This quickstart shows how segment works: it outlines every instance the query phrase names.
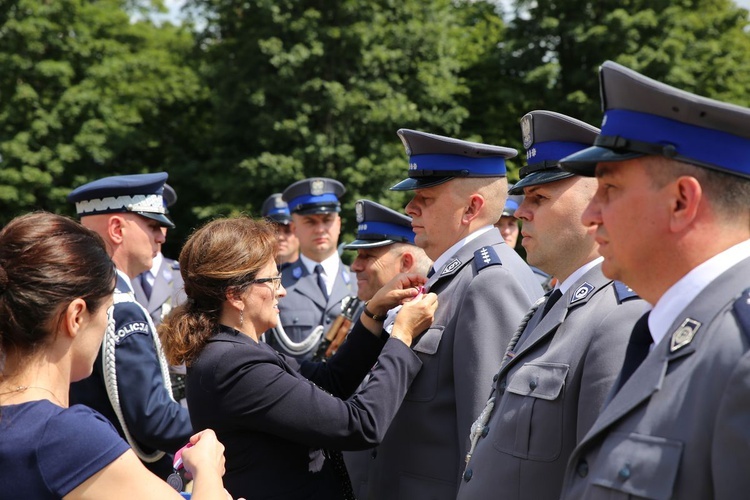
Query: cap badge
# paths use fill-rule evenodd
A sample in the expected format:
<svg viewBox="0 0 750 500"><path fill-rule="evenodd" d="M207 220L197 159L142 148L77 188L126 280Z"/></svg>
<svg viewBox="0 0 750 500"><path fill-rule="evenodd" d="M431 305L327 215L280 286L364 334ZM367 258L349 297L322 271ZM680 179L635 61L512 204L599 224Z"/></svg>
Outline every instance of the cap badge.
<svg viewBox="0 0 750 500"><path fill-rule="evenodd" d="M284 208L286 204L283 199L283 198L279 196L274 198L274 204L275 208Z"/></svg>
<svg viewBox="0 0 750 500"><path fill-rule="evenodd" d="M671 335L670 352L674 352L691 343L695 335L701 326L700 322L691 318L686 318L678 329Z"/></svg>
<svg viewBox="0 0 750 500"><path fill-rule="evenodd" d="M529 149L534 142L533 131L533 117L530 113L526 115L521 118L521 125L523 145L525 149Z"/></svg>
<svg viewBox="0 0 750 500"><path fill-rule="evenodd" d="M325 189L325 182L322 180L312 180L310 186L310 193L314 196L319 196L323 194Z"/></svg>
<svg viewBox="0 0 750 500"><path fill-rule="evenodd" d="M570 306L580 301L585 299L595 288L595 287L587 282L582 283L574 292L572 296L570 302Z"/></svg>
<svg viewBox="0 0 750 500"><path fill-rule="evenodd" d="M364 220L364 204L361 202L356 202L355 207L356 219L357 223L362 223Z"/></svg>

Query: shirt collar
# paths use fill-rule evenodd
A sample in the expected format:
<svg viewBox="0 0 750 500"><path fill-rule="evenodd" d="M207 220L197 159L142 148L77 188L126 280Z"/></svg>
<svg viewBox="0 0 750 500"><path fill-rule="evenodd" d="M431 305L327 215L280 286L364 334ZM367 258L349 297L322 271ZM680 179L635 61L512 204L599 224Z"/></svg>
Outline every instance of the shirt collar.
<svg viewBox="0 0 750 500"><path fill-rule="evenodd" d="M153 263L151 268L149 272L151 273L152 277L154 277L157 275L160 268L162 264L164 257L162 253L158 252L156 256L153 259Z"/></svg>
<svg viewBox="0 0 750 500"><path fill-rule="evenodd" d="M125 273L118 269L116 269L116 272L118 276L124 280L129 288L129 292L133 292L133 288L131 280Z"/></svg>
<svg viewBox="0 0 750 500"><path fill-rule="evenodd" d="M750 240L746 240L718 254L694 268L668 289L656 303L649 317L649 328L656 346L668 332L668 330L685 308L691 302L714 280L732 267L750 256Z"/></svg>
<svg viewBox="0 0 750 500"><path fill-rule="evenodd" d="M317 262L301 254L300 255L300 260L307 270L309 274L314 274L314 269L317 264L321 264L327 277L334 277L338 274L340 260L338 254L335 253L321 262Z"/></svg>
<svg viewBox="0 0 750 500"><path fill-rule="evenodd" d="M579 268L574 272L563 282L558 287L563 295L586 274L590 270L601 263L604 259L601 256L585 264Z"/></svg>
<svg viewBox="0 0 750 500"><path fill-rule="evenodd" d="M452 257L462 248L470 242L494 228L491 224L478 229L460 240L444 252L434 261L433 268L438 273L451 257Z"/></svg>

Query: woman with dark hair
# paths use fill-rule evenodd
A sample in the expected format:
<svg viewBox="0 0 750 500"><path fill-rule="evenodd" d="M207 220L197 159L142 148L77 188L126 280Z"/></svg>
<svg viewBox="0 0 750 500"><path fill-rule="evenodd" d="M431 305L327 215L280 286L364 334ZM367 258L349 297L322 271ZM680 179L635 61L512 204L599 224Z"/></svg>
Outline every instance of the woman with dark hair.
<svg viewBox="0 0 750 500"><path fill-rule="evenodd" d="M176 491L145 468L108 420L90 408L80 405L68 406L69 384L91 374L93 364L101 345L113 299L115 269L99 236L68 218L43 212L38 212L13 219L0 233L0 465L0 498L39 499L133 498L146 499L181 498ZM194 499L227 499L221 480L223 472L223 448L212 431L205 431L190 438L194 446L183 453L184 464L194 477Z"/></svg>
<svg viewBox="0 0 750 500"><path fill-rule="evenodd" d="M421 294L417 288L426 280L415 275L400 275L369 300L364 313L336 354L325 363L299 362L276 352L259 337L278 322L278 299L286 295L274 260L277 242L272 224L247 218L214 220L195 232L184 246L179 259L188 301L174 311L159 328L169 363L187 365L187 400L194 429L212 427L226 445L227 469L225 484L231 494L254 499L333 499L352 498L346 487L346 470L338 470L329 458L340 450L364 449L379 444L421 364L410 348L413 339L430 326L438 302L435 294ZM390 336L381 329L387 310L403 303ZM357 394L352 395L373 364L372 376Z"/></svg>

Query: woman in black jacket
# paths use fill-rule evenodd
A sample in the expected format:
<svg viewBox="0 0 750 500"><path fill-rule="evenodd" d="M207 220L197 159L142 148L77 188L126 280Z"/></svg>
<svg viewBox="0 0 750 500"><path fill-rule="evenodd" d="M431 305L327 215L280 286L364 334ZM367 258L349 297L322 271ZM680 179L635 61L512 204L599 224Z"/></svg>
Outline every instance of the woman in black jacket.
<svg viewBox="0 0 750 500"><path fill-rule="evenodd" d="M421 363L410 347L412 340L430 325L438 302L434 294L421 295L417 289L425 280L415 275L400 275L376 294L338 352L326 363L299 362L278 353L260 340L261 334L278 323L278 300L285 295L274 259L277 242L272 224L247 218L217 219L195 232L184 246L179 259L188 301L169 316L159 329L170 364L187 364L187 400L194 429L212 428L225 446L226 465L225 486L233 496L261 499L342 499L350 497L345 491L345 472L334 468L326 450L359 450L377 445L383 437ZM389 309L403 303L390 336L382 331L382 319ZM358 393L351 396L374 364L371 377Z"/></svg>

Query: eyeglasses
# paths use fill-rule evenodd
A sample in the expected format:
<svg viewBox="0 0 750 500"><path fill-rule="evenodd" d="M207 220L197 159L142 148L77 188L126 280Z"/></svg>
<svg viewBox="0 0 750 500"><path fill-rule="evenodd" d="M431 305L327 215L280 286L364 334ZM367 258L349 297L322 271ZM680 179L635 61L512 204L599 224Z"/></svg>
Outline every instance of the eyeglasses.
<svg viewBox="0 0 750 500"><path fill-rule="evenodd" d="M273 277L263 278L258 278L249 282L252 284L257 284L271 282L273 286L274 291L278 289L281 284L282 276L281 274Z"/></svg>

